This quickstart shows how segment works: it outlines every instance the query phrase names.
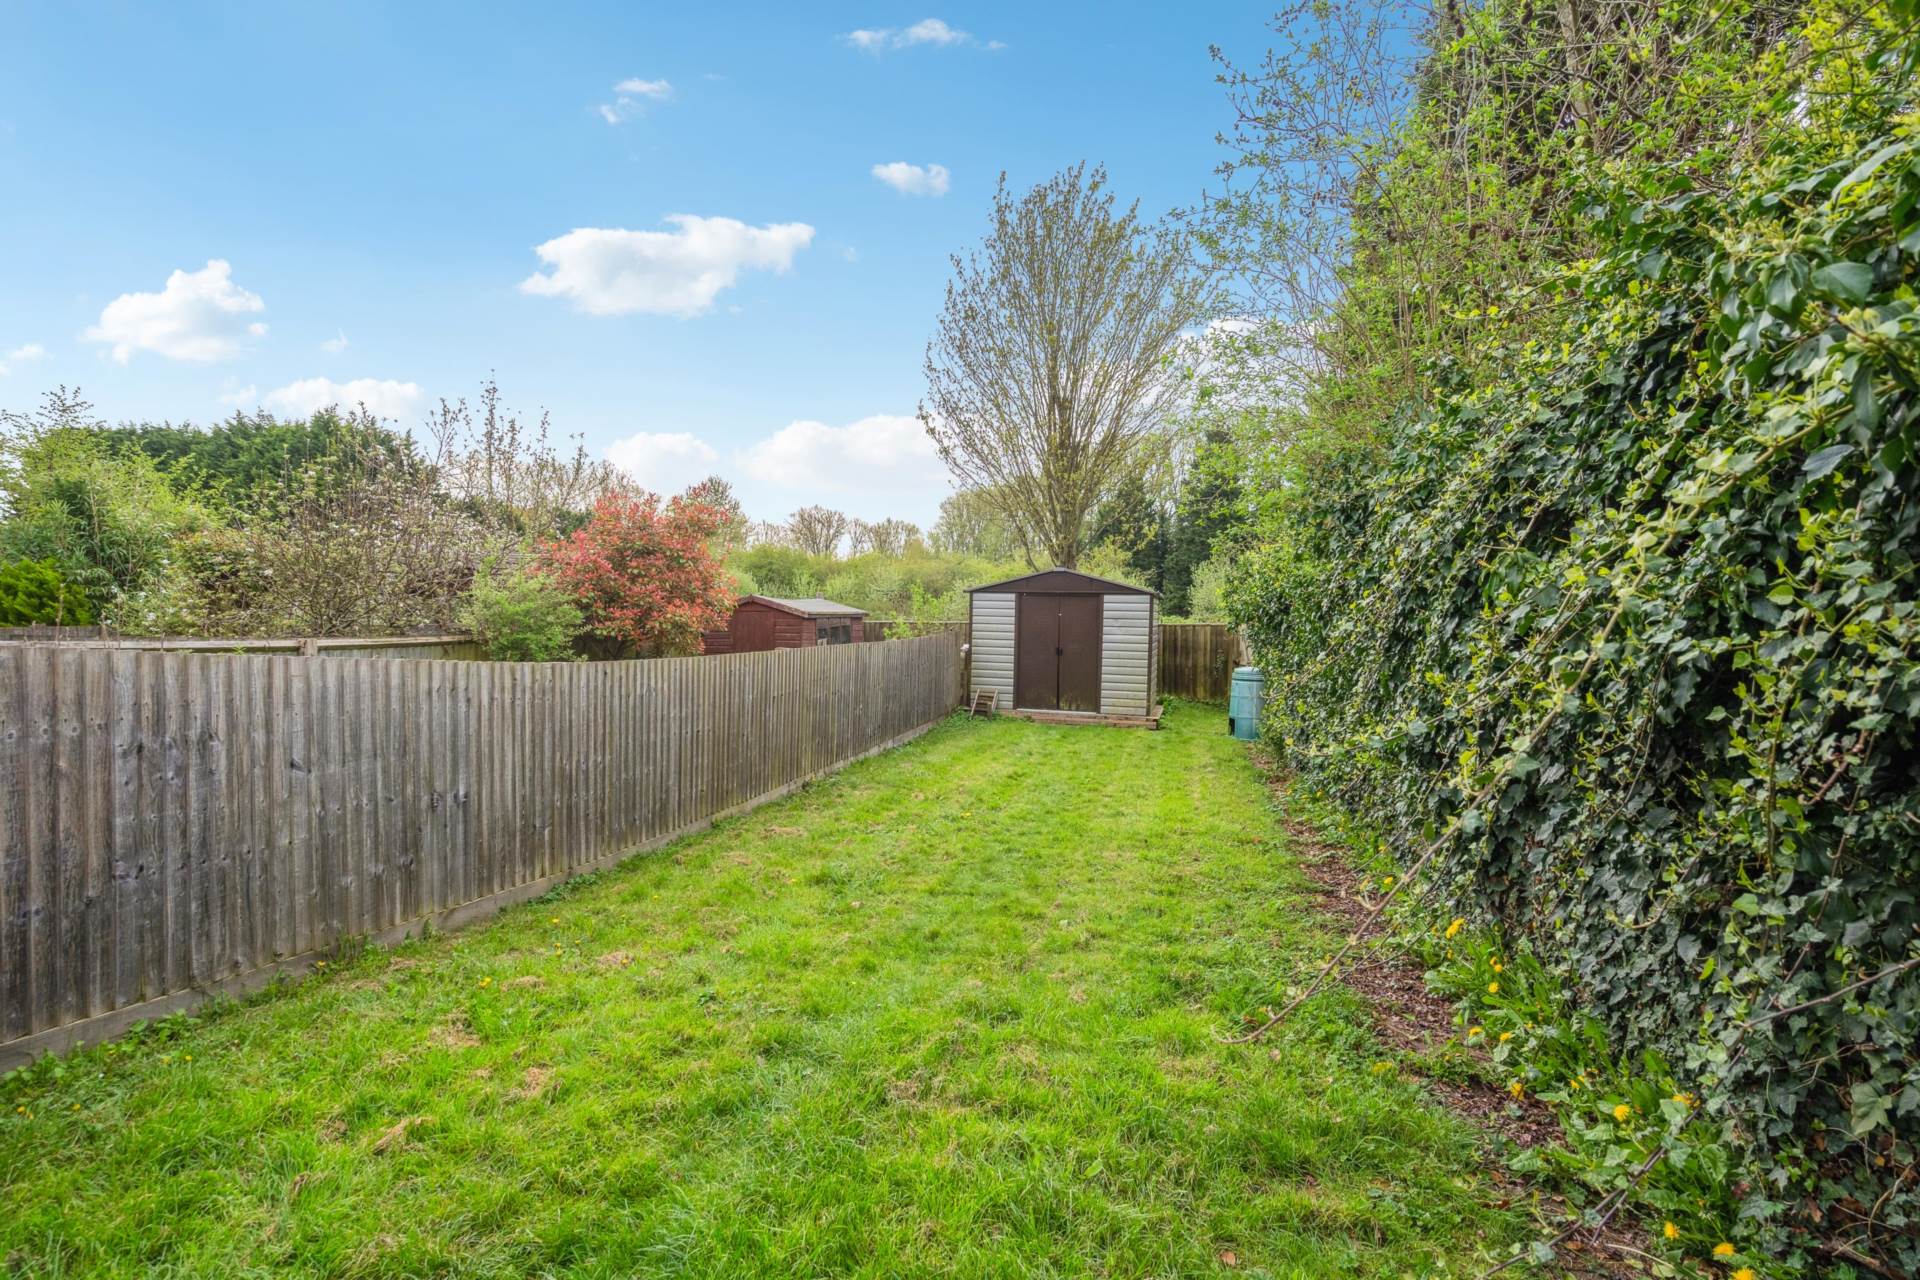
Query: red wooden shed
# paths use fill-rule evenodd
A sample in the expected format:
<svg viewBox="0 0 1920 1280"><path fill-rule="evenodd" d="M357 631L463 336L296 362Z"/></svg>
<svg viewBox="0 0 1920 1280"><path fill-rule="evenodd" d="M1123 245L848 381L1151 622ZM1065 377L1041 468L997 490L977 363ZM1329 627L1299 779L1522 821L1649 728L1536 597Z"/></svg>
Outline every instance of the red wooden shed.
<svg viewBox="0 0 1920 1280"><path fill-rule="evenodd" d="M831 644L862 643L866 612L819 597L791 599L752 595L740 599L726 629L703 632L702 652L707 654L740 653Z"/></svg>

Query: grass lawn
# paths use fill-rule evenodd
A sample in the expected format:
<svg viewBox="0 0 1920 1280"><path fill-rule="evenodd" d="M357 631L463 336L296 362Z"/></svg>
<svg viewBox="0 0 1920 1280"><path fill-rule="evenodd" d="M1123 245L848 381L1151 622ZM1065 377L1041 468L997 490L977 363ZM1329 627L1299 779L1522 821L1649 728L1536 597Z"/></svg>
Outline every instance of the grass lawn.
<svg viewBox="0 0 1920 1280"><path fill-rule="evenodd" d="M1174 706L1162 733L959 719L798 794L460 933L346 959L299 987L36 1068L0 1085L0 1252L17 1274L459 1276L1396 1276L1467 1272L1477 1244L1516 1238L1518 1217L1491 1208L1472 1133L1381 1064L1356 1003L1343 993L1317 1001L1268 1044L1227 1047L1216 1036L1325 944L1250 763L1217 709Z"/></svg>

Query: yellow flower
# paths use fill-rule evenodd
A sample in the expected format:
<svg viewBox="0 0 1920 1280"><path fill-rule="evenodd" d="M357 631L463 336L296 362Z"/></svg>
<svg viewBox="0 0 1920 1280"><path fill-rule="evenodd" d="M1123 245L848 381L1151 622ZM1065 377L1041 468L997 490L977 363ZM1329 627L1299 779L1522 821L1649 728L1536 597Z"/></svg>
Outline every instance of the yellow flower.
<svg viewBox="0 0 1920 1280"><path fill-rule="evenodd" d="M1715 1245L1712 1250L1712 1254L1717 1257L1732 1257L1736 1252L1735 1245L1724 1241Z"/></svg>
<svg viewBox="0 0 1920 1280"><path fill-rule="evenodd" d="M1492 962L1491 967L1492 971L1496 973L1500 973L1504 971L1504 967L1502 963L1496 960Z"/></svg>
<svg viewBox="0 0 1920 1280"><path fill-rule="evenodd" d="M1523 1083L1519 1080L1515 1079L1510 1084L1508 1088L1511 1095L1516 1099L1523 1097L1525 1091Z"/></svg>
<svg viewBox="0 0 1920 1280"><path fill-rule="evenodd" d="M1464 918L1455 918L1447 927L1445 931L1445 937L1450 940L1456 936L1464 926L1465 923Z"/></svg>
<svg viewBox="0 0 1920 1280"><path fill-rule="evenodd" d="M1743 1266L1732 1273L1730 1280L1758 1280L1756 1273L1749 1267Z"/></svg>
<svg viewBox="0 0 1920 1280"><path fill-rule="evenodd" d="M552 917L549 922L556 925L560 923L560 917Z"/></svg>
<svg viewBox="0 0 1920 1280"><path fill-rule="evenodd" d="M1673 1095L1671 1100L1676 1102L1689 1109L1696 1105L1696 1100L1690 1093L1683 1091Z"/></svg>
<svg viewBox="0 0 1920 1280"><path fill-rule="evenodd" d="M1612 1109L1615 1120L1623 1123L1629 1119L1632 1113L1632 1109L1629 1104L1623 1103L1617 1105Z"/></svg>
<svg viewBox="0 0 1920 1280"><path fill-rule="evenodd" d="M1669 1241L1679 1239L1680 1232L1676 1224L1669 1220L1664 1223L1663 1230L1663 1235Z"/></svg>
<svg viewBox="0 0 1920 1280"><path fill-rule="evenodd" d="M1487 990L1489 994L1497 994L1500 988L1500 984L1495 980L1487 985Z"/></svg>
<svg viewBox="0 0 1920 1280"><path fill-rule="evenodd" d="M1390 875L1382 878L1380 887L1384 890L1391 890L1396 879Z"/></svg>
<svg viewBox="0 0 1920 1280"><path fill-rule="evenodd" d="M1472 1039L1484 1034L1484 1029L1480 1026L1475 1025L1469 1028L1467 1032L1467 1038Z"/></svg>
<svg viewBox="0 0 1920 1280"><path fill-rule="evenodd" d="M483 988L490 986L492 982L492 978L488 976L481 979L478 985Z"/></svg>
<svg viewBox="0 0 1920 1280"><path fill-rule="evenodd" d="M1510 1031L1504 1031L1499 1034L1498 1038L1499 1042L1504 1043L1511 1040L1513 1033Z"/></svg>
<svg viewBox="0 0 1920 1280"><path fill-rule="evenodd" d="M192 1062L192 1055L188 1054L183 1056L183 1060L186 1062Z"/></svg>

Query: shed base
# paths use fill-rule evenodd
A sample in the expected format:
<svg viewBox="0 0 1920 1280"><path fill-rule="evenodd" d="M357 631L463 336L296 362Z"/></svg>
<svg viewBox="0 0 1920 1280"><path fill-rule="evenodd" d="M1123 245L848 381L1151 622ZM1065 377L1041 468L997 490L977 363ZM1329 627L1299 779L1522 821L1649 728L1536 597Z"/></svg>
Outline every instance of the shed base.
<svg viewBox="0 0 1920 1280"><path fill-rule="evenodd" d="M1098 713L1037 709L1009 708L1000 714L1051 724L1099 725L1123 727L1137 727L1158 730L1164 707L1157 704L1147 716L1111 715Z"/></svg>

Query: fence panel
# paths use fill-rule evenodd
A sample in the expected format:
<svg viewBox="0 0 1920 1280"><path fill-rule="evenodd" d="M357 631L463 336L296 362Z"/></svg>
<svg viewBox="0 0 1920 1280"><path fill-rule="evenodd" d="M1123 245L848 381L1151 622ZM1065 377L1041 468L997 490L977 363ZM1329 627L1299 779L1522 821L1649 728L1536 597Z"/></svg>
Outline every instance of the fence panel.
<svg viewBox="0 0 1920 1280"><path fill-rule="evenodd" d="M808 777L911 736L962 700L960 636L950 633L894 642L638 662L527 665L184 653L99 645L0 645L0 1068L185 1007L213 992L251 990L357 936L392 942L423 926L451 927L788 790Z"/></svg>
<svg viewBox="0 0 1920 1280"><path fill-rule="evenodd" d="M1237 632L1223 624L1162 624L1159 669L1161 695L1224 703L1229 695L1232 669L1245 660L1243 647Z"/></svg>

